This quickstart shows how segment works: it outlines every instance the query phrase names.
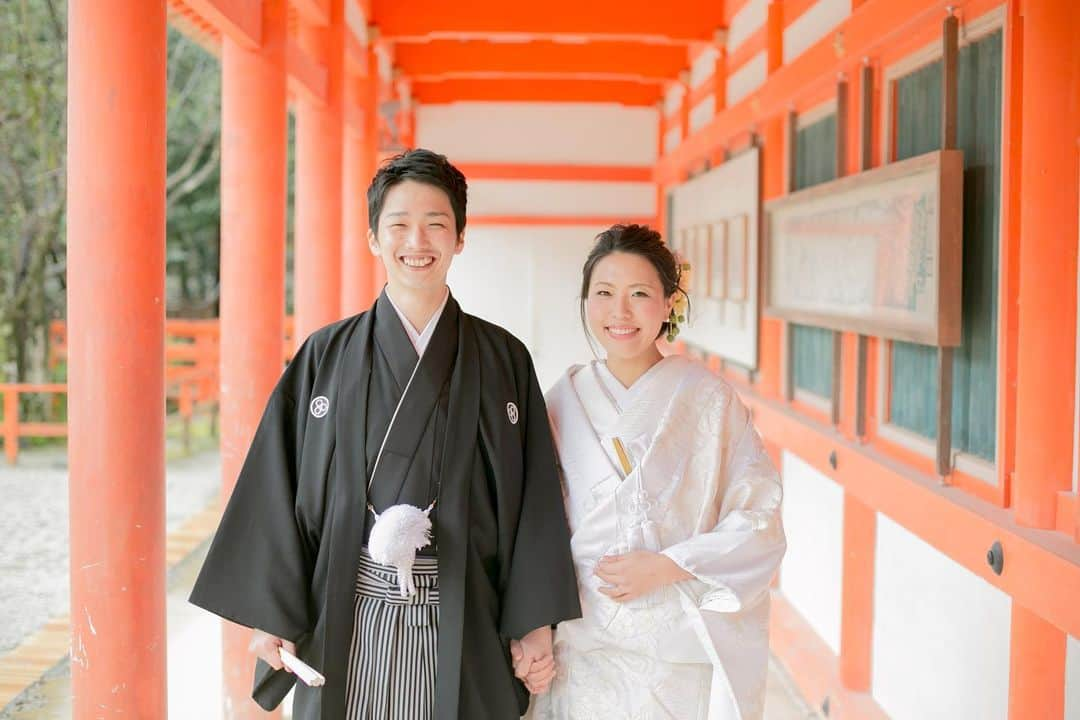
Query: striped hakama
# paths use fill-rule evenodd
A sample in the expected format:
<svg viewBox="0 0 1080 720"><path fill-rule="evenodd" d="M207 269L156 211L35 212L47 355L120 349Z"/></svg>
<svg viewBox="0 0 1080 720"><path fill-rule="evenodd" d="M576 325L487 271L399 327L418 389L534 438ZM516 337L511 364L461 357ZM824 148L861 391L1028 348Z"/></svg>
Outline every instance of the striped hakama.
<svg viewBox="0 0 1080 720"><path fill-rule="evenodd" d="M360 562L354 602L354 624L347 680L347 720L428 720L433 716L435 689L439 610L438 558L418 556L412 569L417 594L407 598L400 597L396 568L375 563L365 546Z"/></svg>

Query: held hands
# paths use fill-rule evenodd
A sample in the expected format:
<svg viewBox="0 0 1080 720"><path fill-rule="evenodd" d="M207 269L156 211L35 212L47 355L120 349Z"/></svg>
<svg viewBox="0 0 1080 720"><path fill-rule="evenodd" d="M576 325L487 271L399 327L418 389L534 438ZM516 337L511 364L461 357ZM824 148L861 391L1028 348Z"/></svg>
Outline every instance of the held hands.
<svg viewBox="0 0 1080 720"><path fill-rule="evenodd" d="M668 585L684 580L693 578L693 576L665 555L649 551L634 551L627 554L601 557L596 566L595 575L608 584L599 588L600 592L617 602L624 603L636 599Z"/></svg>
<svg viewBox="0 0 1080 720"><path fill-rule="evenodd" d="M548 626L544 626L531 631L520 640L511 640L511 658L513 662L515 674L532 694L542 694L548 690L555 674L555 664L552 649L552 629Z"/></svg>
<svg viewBox="0 0 1080 720"><path fill-rule="evenodd" d="M257 629L253 631L248 650L276 670L280 670L284 668L278 649L282 648L295 655L296 651L295 644ZM286 667L287 672L293 672Z"/></svg>

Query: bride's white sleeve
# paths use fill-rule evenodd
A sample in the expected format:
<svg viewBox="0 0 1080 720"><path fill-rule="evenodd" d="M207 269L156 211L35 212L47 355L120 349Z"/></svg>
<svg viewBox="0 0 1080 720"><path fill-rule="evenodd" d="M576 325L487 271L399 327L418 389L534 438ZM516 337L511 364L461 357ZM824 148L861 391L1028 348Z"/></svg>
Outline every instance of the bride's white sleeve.
<svg viewBox="0 0 1080 720"><path fill-rule="evenodd" d="M722 612L735 612L754 604L767 591L786 549L781 514L782 489L779 476L750 420L748 411L732 394L727 405L719 441L728 443L719 455L721 465L714 495L703 509L701 518L718 518L712 528L703 520L702 532L661 551L701 582L687 581L682 583L682 589L696 599L700 609Z"/></svg>

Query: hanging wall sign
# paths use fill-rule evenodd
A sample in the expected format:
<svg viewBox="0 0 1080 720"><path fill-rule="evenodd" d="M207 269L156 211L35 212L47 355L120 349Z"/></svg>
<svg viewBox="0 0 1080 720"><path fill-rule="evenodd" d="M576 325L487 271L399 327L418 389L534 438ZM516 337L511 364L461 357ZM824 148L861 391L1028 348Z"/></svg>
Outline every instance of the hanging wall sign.
<svg viewBox="0 0 1080 720"><path fill-rule="evenodd" d="M796 192L765 204L764 313L798 323L938 346L957 346L961 339L962 199L963 160L960 150L934 152Z"/></svg>
<svg viewBox="0 0 1080 720"><path fill-rule="evenodd" d="M760 151L753 147L738 156L674 189L672 194L670 226L674 232L669 242L692 267L690 281L691 318L678 337L703 351L719 356L750 369L757 367L758 307L758 240Z"/></svg>

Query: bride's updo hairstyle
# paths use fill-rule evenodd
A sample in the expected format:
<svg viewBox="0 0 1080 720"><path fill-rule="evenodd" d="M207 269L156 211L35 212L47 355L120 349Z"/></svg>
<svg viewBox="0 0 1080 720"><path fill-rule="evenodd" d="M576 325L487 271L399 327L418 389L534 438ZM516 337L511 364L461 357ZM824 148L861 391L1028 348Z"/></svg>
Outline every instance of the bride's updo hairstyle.
<svg viewBox="0 0 1080 720"><path fill-rule="evenodd" d="M601 260L613 253L622 253L638 255L649 261L657 271L662 286L665 300L678 293L687 295L681 286L682 273L681 266L658 232L647 225L630 224L626 225L616 224L598 235L583 267L583 273L580 300L581 321L587 337L591 340L586 317L585 307L594 268ZM664 321L656 338L668 334L670 322Z"/></svg>

